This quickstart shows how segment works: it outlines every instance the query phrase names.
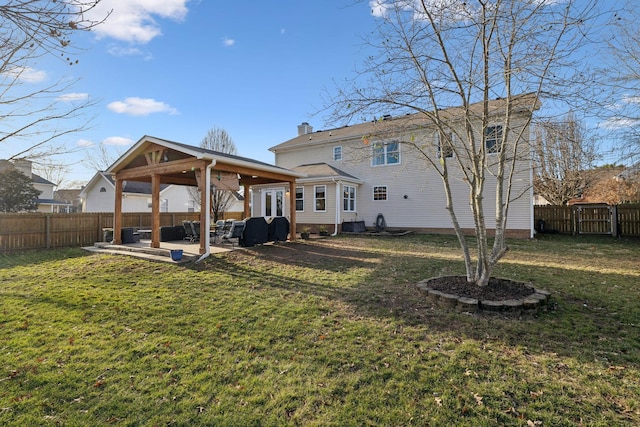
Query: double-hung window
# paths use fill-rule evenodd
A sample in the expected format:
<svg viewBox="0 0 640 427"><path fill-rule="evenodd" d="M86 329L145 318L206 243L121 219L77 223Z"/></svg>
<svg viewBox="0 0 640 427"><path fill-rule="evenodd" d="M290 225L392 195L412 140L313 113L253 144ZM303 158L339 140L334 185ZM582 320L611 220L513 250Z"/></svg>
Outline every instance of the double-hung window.
<svg viewBox="0 0 640 427"><path fill-rule="evenodd" d="M343 188L343 211L348 212L355 212L356 208L356 189L354 186L344 185Z"/></svg>
<svg viewBox="0 0 640 427"><path fill-rule="evenodd" d="M304 187L300 186L295 188L295 205L296 211L304 211Z"/></svg>
<svg viewBox="0 0 640 427"><path fill-rule="evenodd" d="M485 147L487 153L496 153L500 152L500 148L502 141L502 134L503 130L501 125L494 125L490 126L487 126L485 130Z"/></svg>
<svg viewBox="0 0 640 427"><path fill-rule="evenodd" d="M374 143L372 147L373 152L372 155L372 165L376 166L398 164L400 161L400 153L399 142L395 141L391 142L385 142L387 143L380 142Z"/></svg>
<svg viewBox="0 0 640 427"><path fill-rule="evenodd" d="M450 133L444 134L437 130L434 136L435 141L438 152L438 158L441 159L449 158L453 157L453 134Z"/></svg>
<svg viewBox="0 0 640 427"><path fill-rule="evenodd" d="M341 161L342 159L342 147L340 146L337 146L333 147L333 160L336 161Z"/></svg>
<svg viewBox="0 0 640 427"><path fill-rule="evenodd" d="M315 212L326 212L326 185L320 185L314 187Z"/></svg>

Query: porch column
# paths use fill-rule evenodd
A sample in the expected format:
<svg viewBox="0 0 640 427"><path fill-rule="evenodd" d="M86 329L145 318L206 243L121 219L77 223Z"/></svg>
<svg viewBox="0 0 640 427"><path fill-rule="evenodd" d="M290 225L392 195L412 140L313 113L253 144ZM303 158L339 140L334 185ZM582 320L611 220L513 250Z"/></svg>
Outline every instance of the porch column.
<svg viewBox="0 0 640 427"><path fill-rule="evenodd" d="M116 177L115 184L115 202L113 228L113 240L114 244L122 244L121 234L122 224L122 207L123 185L123 180Z"/></svg>
<svg viewBox="0 0 640 427"><path fill-rule="evenodd" d="M296 226L296 185L295 181L289 181L289 187L290 191L289 192L290 228L290 241L294 241L297 239Z"/></svg>
<svg viewBox="0 0 640 427"><path fill-rule="evenodd" d="M156 174L153 174L151 184L152 182L152 214L151 237L151 247L156 248L160 248L160 193L160 175Z"/></svg>
<svg viewBox="0 0 640 427"><path fill-rule="evenodd" d="M207 249L205 245L209 245L209 230L205 228L207 227L206 215L210 215L207 208L207 197L210 197L210 189L206 187L207 180L206 177L207 169L203 165L200 169L200 177L197 181L200 192L201 203L200 212L200 245L199 252L201 255L205 253Z"/></svg>
<svg viewBox="0 0 640 427"><path fill-rule="evenodd" d="M243 219L247 218L251 216L250 207L250 185L248 184L243 184L244 192L244 206L243 211L244 209L244 215L242 219Z"/></svg>

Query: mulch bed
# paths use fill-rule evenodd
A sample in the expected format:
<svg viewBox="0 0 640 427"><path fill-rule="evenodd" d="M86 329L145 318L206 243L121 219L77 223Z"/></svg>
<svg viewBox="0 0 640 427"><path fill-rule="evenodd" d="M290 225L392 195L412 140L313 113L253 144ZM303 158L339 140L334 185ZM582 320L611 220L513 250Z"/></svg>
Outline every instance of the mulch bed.
<svg viewBox="0 0 640 427"><path fill-rule="evenodd" d="M536 292L533 288L522 283L505 279L491 278L486 287L479 287L466 281L466 277L460 276L446 276L429 280L429 287L444 293L481 300L498 301L513 300L522 299Z"/></svg>

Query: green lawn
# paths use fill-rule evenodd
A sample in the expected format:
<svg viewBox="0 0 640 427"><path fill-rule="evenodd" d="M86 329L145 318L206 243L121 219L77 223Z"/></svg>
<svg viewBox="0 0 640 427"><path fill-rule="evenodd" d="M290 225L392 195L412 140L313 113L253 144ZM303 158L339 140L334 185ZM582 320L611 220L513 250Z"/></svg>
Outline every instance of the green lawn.
<svg viewBox="0 0 640 427"><path fill-rule="evenodd" d="M283 425L354 426L611 426L640 425L640 242L616 239L546 236L536 241L515 240L495 275L534 283L553 292L550 309L534 317L508 319L497 315L456 313L432 306L414 286L419 280L439 275L464 273L456 240L450 236L412 236L397 238L344 237L255 248L214 256L199 266L180 266L120 256L92 255L77 249L0 255L0 425L130 426L179 425L279 426Z"/></svg>

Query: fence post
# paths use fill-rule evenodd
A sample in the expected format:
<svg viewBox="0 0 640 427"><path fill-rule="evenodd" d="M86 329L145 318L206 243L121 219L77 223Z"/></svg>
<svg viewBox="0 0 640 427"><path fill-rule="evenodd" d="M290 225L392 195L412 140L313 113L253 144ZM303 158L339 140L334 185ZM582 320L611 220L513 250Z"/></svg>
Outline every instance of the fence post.
<svg viewBox="0 0 640 427"><path fill-rule="evenodd" d="M45 216L45 220L46 240L46 249L50 249L51 245L51 219L50 214L46 214Z"/></svg>
<svg viewBox="0 0 640 427"><path fill-rule="evenodd" d="M99 242L100 242L103 240L102 233L102 214L100 213L98 214L97 229L97 239L94 241Z"/></svg>
<svg viewBox="0 0 640 427"><path fill-rule="evenodd" d="M611 228L611 233L613 237L618 237L618 222L617 205L613 205L611 208L610 214Z"/></svg>

